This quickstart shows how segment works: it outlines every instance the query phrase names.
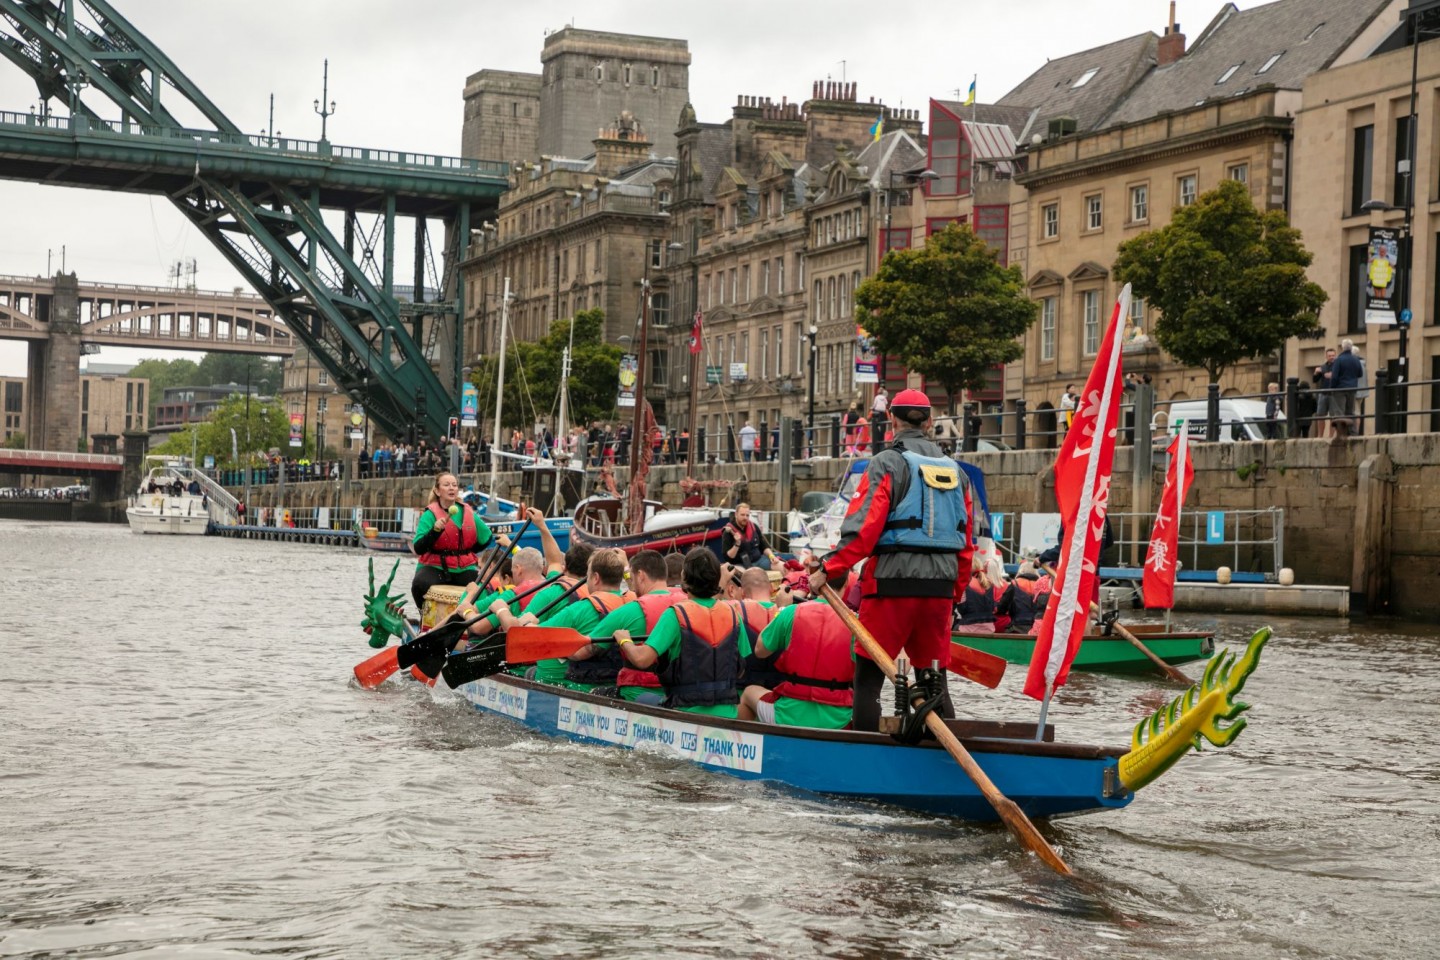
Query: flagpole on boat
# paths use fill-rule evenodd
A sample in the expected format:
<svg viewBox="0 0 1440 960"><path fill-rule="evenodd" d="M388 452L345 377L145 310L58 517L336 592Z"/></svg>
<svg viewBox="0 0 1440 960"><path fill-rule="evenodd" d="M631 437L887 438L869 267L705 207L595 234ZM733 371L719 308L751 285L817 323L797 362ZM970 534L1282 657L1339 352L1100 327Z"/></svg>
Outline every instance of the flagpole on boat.
<svg viewBox="0 0 1440 960"><path fill-rule="evenodd" d="M506 276L503 287L495 411L490 466L489 486L486 512L492 516L498 514L498 501L497 486L498 464L501 436L501 416L503 408L503 394L505 373L507 328L508 324L508 306L511 299L510 278Z"/></svg>

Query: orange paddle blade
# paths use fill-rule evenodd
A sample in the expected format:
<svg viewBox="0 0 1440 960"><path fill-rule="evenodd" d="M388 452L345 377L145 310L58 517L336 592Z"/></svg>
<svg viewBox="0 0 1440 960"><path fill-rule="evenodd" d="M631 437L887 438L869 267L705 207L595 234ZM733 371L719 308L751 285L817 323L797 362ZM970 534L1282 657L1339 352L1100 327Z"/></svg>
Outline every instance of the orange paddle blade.
<svg viewBox="0 0 1440 960"><path fill-rule="evenodd" d="M566 657L590 642L588 638L575 629L563 627L517 626L508 630L505 636L505 661L509 664L533 663L540 660Z"/></svg>
<svg viewBox="0 0 1440 960"><path fill-rule="evenodd" d="M424 683L429 686L433 686L436 682L435 678L429 676L423 672L418 665L411 665L410 672L412 677L416 680Z"/></svg>
<svg viewBox="0 0 1440 960"><path fill-rule="evenodd" d="M1006 670L1007 662L1004 658L951 641L951 657L947 668L953 673L992 689L998 686Z"/></svg>
<svg viewBox="0 0 1440 960"><path fill-rule="evenodd" d="M399 669L398 656L399 646L391 646L354 667L354 675L361 686L366 689L374 689Z"/></svg>

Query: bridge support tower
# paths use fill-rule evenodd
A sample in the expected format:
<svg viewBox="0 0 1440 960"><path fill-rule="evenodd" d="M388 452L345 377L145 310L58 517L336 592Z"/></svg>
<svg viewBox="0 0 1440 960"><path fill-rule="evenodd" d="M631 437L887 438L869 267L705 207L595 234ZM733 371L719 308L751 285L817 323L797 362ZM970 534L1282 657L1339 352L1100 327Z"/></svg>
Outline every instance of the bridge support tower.
<svg viewBox="0 0 1440 960"><path fill-rule="evenodd" d="M79 414L81 335L77 275L71 274L56 274L54 281L54 296L38 304L40 319L48 321L51 335L47 341L34 341L29 345L28 362L29 398L26 436L30 449L76 452L80 438Z"/></svg>

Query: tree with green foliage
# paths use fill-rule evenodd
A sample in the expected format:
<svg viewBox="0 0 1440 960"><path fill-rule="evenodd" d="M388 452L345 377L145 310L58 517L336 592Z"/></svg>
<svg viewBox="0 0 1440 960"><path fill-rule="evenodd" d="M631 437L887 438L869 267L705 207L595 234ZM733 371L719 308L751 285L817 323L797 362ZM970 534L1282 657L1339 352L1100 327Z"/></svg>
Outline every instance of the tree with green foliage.
<svg viewBox="0 0 1440 960"><path fill-rule="evenodd" d="M0 446L6 449L26 449L27 439L24 432L15 432L7 439Z"/></svg>
<svg viewBox="0 0 1440 960"><path fill-rule="evenodd" d="M258 395L274 395L282 383L282 366L281 361L246 355L208 353L198 363L188 359L167 360L152 358L144 359L131 370L127 376L146 379L150 382L148 397L147 422L153 423L155 407L163 398L164 390L168 388L235 383L243 386L248 381Z"/></svg>
<svg viewBox="0 0 1440 960"><path fill-rule="evenodd" d="M1319 285L1308 280L1305 271L1314 258L1302 244L1301 232L1289 225L1284 211L1256 209L1246 185L1229 179L1188 206L1177 209L1169 225L1122 242L1115 265L1116 279L1132 284L1132 292L1161 312L1152 329L1156 342L1179 363L1205 369L1213 384L1227 367L1277 352L1289 338L1318 334L1320 309L1329 297Z"/></svg>
<svg viewBox="0 0 1440 960"><path fill-rule="evenodd" d="M980 389L996 366L1015 361L1023 355L1022 336L1034 322L1039 306L1026 296L1024 278L1018 267L1000 267L996 253L966 225L954 223L930 237L924 247L889 252L874 275L864 281L855 291L856 319L868 331L878 352L899 358L907 368L945 386L953 414L957 395L961 389Z"/></svg>
<svg viewBox="0 0 1440 960"><path fill-rule="evenodd" d="M150 452L158 454L190 456L193 451L201 462L206 455L214 455L217 463L234 464L231 430L235 431L234 443L243 463L249 454L262 453L276 447L289 454L289 419L281 403L250 398L248 422L246 397L235 393L221 402L210 418L177 431ZM313 456L313 445L305 447L302 455Z"/></svg>
<svg viewBox="0 0 1440 960"><path fill-rule="evenodd" d="M508 342L502 427L528 430L536 419L547 419L553 424L558 411L563 349L573 341L567 419L573 424L608 418L615 408L619 360L623 351L617 346L603 342L605 312L597 308L576 313L570 320L555 321L548 333L537 342ZM479 392L482 412L492 406L498 367L498 356L487 356L471 374Z"/></svg>

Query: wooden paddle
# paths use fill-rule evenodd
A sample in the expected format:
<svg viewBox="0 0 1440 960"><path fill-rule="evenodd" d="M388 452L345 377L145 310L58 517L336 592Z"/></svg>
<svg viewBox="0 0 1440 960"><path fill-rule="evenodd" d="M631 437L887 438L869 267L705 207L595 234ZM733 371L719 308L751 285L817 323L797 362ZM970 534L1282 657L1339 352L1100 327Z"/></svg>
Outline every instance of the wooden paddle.
<svg viewBox="0 0 1440 960"><path fill-rule="evenodd" d="M1073 872L1045 840L1019 807L998 789L946 725L936 711L931 711L925 718L926 727L945 748L977 786L982 794L1024 846L1037 854L1040 859L1058 873L1068 876ZM822 587L820 594L847 625L867 654L892 682L896 680L897 670L894 662L828 584Z"/></svg>
<svg viewBox="0 0 1440 960"><path fill-rule="evenodd" d="M1116 632L1140 651L1163 673L1171 680L1189 686L1195 685L1193 681L1180 670L1167 663L1144 644L1120 622L1116 620L1110 624ZM1090 606L1091 612L1098 617L1103 615L1096 604L1092 602Z"/></svg>

